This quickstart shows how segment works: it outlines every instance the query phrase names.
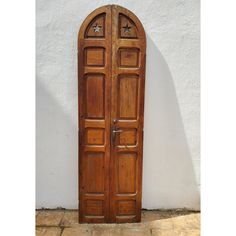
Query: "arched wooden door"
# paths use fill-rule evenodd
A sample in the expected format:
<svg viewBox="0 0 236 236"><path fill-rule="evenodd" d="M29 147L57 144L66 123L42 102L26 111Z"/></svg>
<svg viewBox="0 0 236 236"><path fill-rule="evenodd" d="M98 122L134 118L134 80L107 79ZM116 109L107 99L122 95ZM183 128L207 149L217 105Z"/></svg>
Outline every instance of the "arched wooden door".
<svg viewBox="0 0 236 236"><path fill-rule="evenodd" d="M145 62L146 40L145 33L141 23L135 15L125 8L115 5L108 5L97 9L86 18L80 29L78 43L79 99L79 216L80 222L91 222L95 223L110 222L139 222L141 217L142 166L143 134L144 95L145 73Z"/></svg>

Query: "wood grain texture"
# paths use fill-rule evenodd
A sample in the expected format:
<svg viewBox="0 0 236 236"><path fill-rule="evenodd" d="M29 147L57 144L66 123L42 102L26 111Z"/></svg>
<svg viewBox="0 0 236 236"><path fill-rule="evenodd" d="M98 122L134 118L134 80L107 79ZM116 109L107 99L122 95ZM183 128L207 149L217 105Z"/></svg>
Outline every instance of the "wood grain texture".
<svg viewBox="0 0 236 236"><path fill-rule="evenodd" d="M138 18L131 11L116 5L108 5L97 9L86 18L80 29L78 43L79 125L79 217L81 223L137 222L141 221L142 170L143 136L145 67L146 38L144 30Z"/></svg>

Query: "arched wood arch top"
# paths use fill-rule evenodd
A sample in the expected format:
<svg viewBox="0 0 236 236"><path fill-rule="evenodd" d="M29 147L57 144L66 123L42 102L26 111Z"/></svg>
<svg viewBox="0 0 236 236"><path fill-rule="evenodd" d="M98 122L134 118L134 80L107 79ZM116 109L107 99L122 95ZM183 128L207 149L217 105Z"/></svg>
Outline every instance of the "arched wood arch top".
<svg viewBox="0 0 236 236"><path fill-rule="evenodd" d="M80 28L79 35L78 39L100 39L105 38L110 36L110 34L117 30L118 38L123 39L138 39L146 43L146 38L144 29L141 22L136 15L127 9L123 7L116 5L107 5L98 8L89 14L83 22ZM118 29L114 29L115 26Z"/></svg>

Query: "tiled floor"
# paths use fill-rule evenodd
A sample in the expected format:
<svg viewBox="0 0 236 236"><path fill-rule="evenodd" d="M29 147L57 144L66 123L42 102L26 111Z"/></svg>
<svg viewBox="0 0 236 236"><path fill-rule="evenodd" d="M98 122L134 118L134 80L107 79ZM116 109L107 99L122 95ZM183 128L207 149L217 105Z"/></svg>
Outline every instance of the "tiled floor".
<svg viewBox="0 0 236 236"><path fill-rule="evenodd" d="M120 235L125 236L141 236L145 235L162 236L200 236L200 213L192 212L184 210L172 211L150 211L142 210L142 223L122 224L78 224L78 215L77 211L67 210L40 210L36 212L36 236L78 236L82 235L87 236L116 236Z"/></svg>

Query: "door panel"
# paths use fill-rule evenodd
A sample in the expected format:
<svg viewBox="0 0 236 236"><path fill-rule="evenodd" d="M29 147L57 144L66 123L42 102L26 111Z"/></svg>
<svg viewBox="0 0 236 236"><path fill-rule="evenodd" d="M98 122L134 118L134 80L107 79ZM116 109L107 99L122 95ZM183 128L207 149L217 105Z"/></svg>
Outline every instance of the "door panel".
<svg viewBox="0 0 236 236"><path fill-rule="evenodd" d="M105 78L104 74L93 74L89 73L91 74L86 74L84 79L85 81L85 86L84 90L86 94L86 108L85 106L86 112L86 118L95 119L104 119L105 112L105 108L104 104L105 100Z"/></svg>
<svg viewBox="0 0 236 236"><path fill-rule="evenodd" d="M105 178L104 173L104 154L102 153L96 152L92 153L87 152L86 155L85 162L84 166L85 166L84 172L84 176L86 180L85 192L88 193L103 194L105 189L104 186L105 186L104 182Z"/></svg>
<svg viewBox="0 0 236 236"><path fill-rule="evenodd" d="M134 75L130 74L124 75L122 74L118 76L118 85L117 110L118 108L117 114L117 118L126 120L128 119L132 119L136 120L137 118L137 112L138 106L137 108L138 102L138 75Z"/></svg>
<svg viewBox="0 0 236 236"><path fill-rule="evenodd" d="M84 38L105 38L105 34L109 32L107 31L110 30L105 28L108 27L109 27L110 15L109 17L110 6L108 6L103 8L98 9L92 13L88 16L88 20L86 23L88 26L85 31L85 33L83 30L84 36ZM102 12L103 13L98 13L98 15L96 16L97 13L96 12ZM91 19L92 18L94 19Z"/></svg>
<svg viewBox="0 0 236 236"><path fill-rule="evenodd" d="M128 194L126 193L135 194L136 192L136 171L137 157L136 153L124 153L122 152L117 154L116 164L117 170L117 180L116 185L117 183L117 188L116 193L119 194Z"/></svg>
<svg viewBox="0 0 236 236"><path fill-rule="evenodd" d="M78 44L79 109L79 222L97 223L108 222L138 222L141 218L141 199L143 127L144 84L145 74L145 52L146 42L144 30L140 22L134 14L124 8L114 5L109 5L97 9L86 18L80 29Z"/></svg>
<svg viewBox="0 0 236 236"><path fill-rule="evenodd" d="M105 137L105 131L104 129L96 128L97 129L93 128L86 128L85 131L85 145L104 145Z"/></svg>
<svg viewBox="0 0 236 236"><path fill-rule="evenodd" d="M111 148L111 169L116 171L110 171L111 180L110 183L110 216L112 222L137 222L141 220L141 192L142 170L142 159L143 115L144 93L145 65L145 54L146 46L144 30L139 21L131 12L118 6L112 8L112 85L111 100L111 121L112 133L115 132L112 139Z"/></svg>
<svg viewBox="0 0 236 236"><path fill-rule="evenodd" d="M111 10L109 6L98 9L89 15L81 27L79 34L78 47L79 96L79 208L80 212L79 217L80 222L100 223L109 221L109 178L106 177L109 176L110 142L110 88L111 66L111 56L109 52L111 51Z"/></svg>
<svg viewBox="0 0 236 236"><path fill-rule="evenodd" d="M139 67L139 49L137 48L120 48L118 54L118 59L119 61L118 66L121 67L129 67L127 68L134 67Z"/></svg>
<svg viewBox="0 0 236 236"><path fill-rule="evenodd" d="M84 49L85 57L85 65L88 66L94 66L98 67L102 66L102 68L105 64L105 49L102 47L88 47Z"/></svg>
<svg viewBox="0 0 236 236"><path fill-rule="evenodd" d="M116 141L116 146L132 146L130 145L135 146L137 143L137 129L133 128L134 129L124 128L123 126L122 131L122 132L117 134Z"/></svg>

